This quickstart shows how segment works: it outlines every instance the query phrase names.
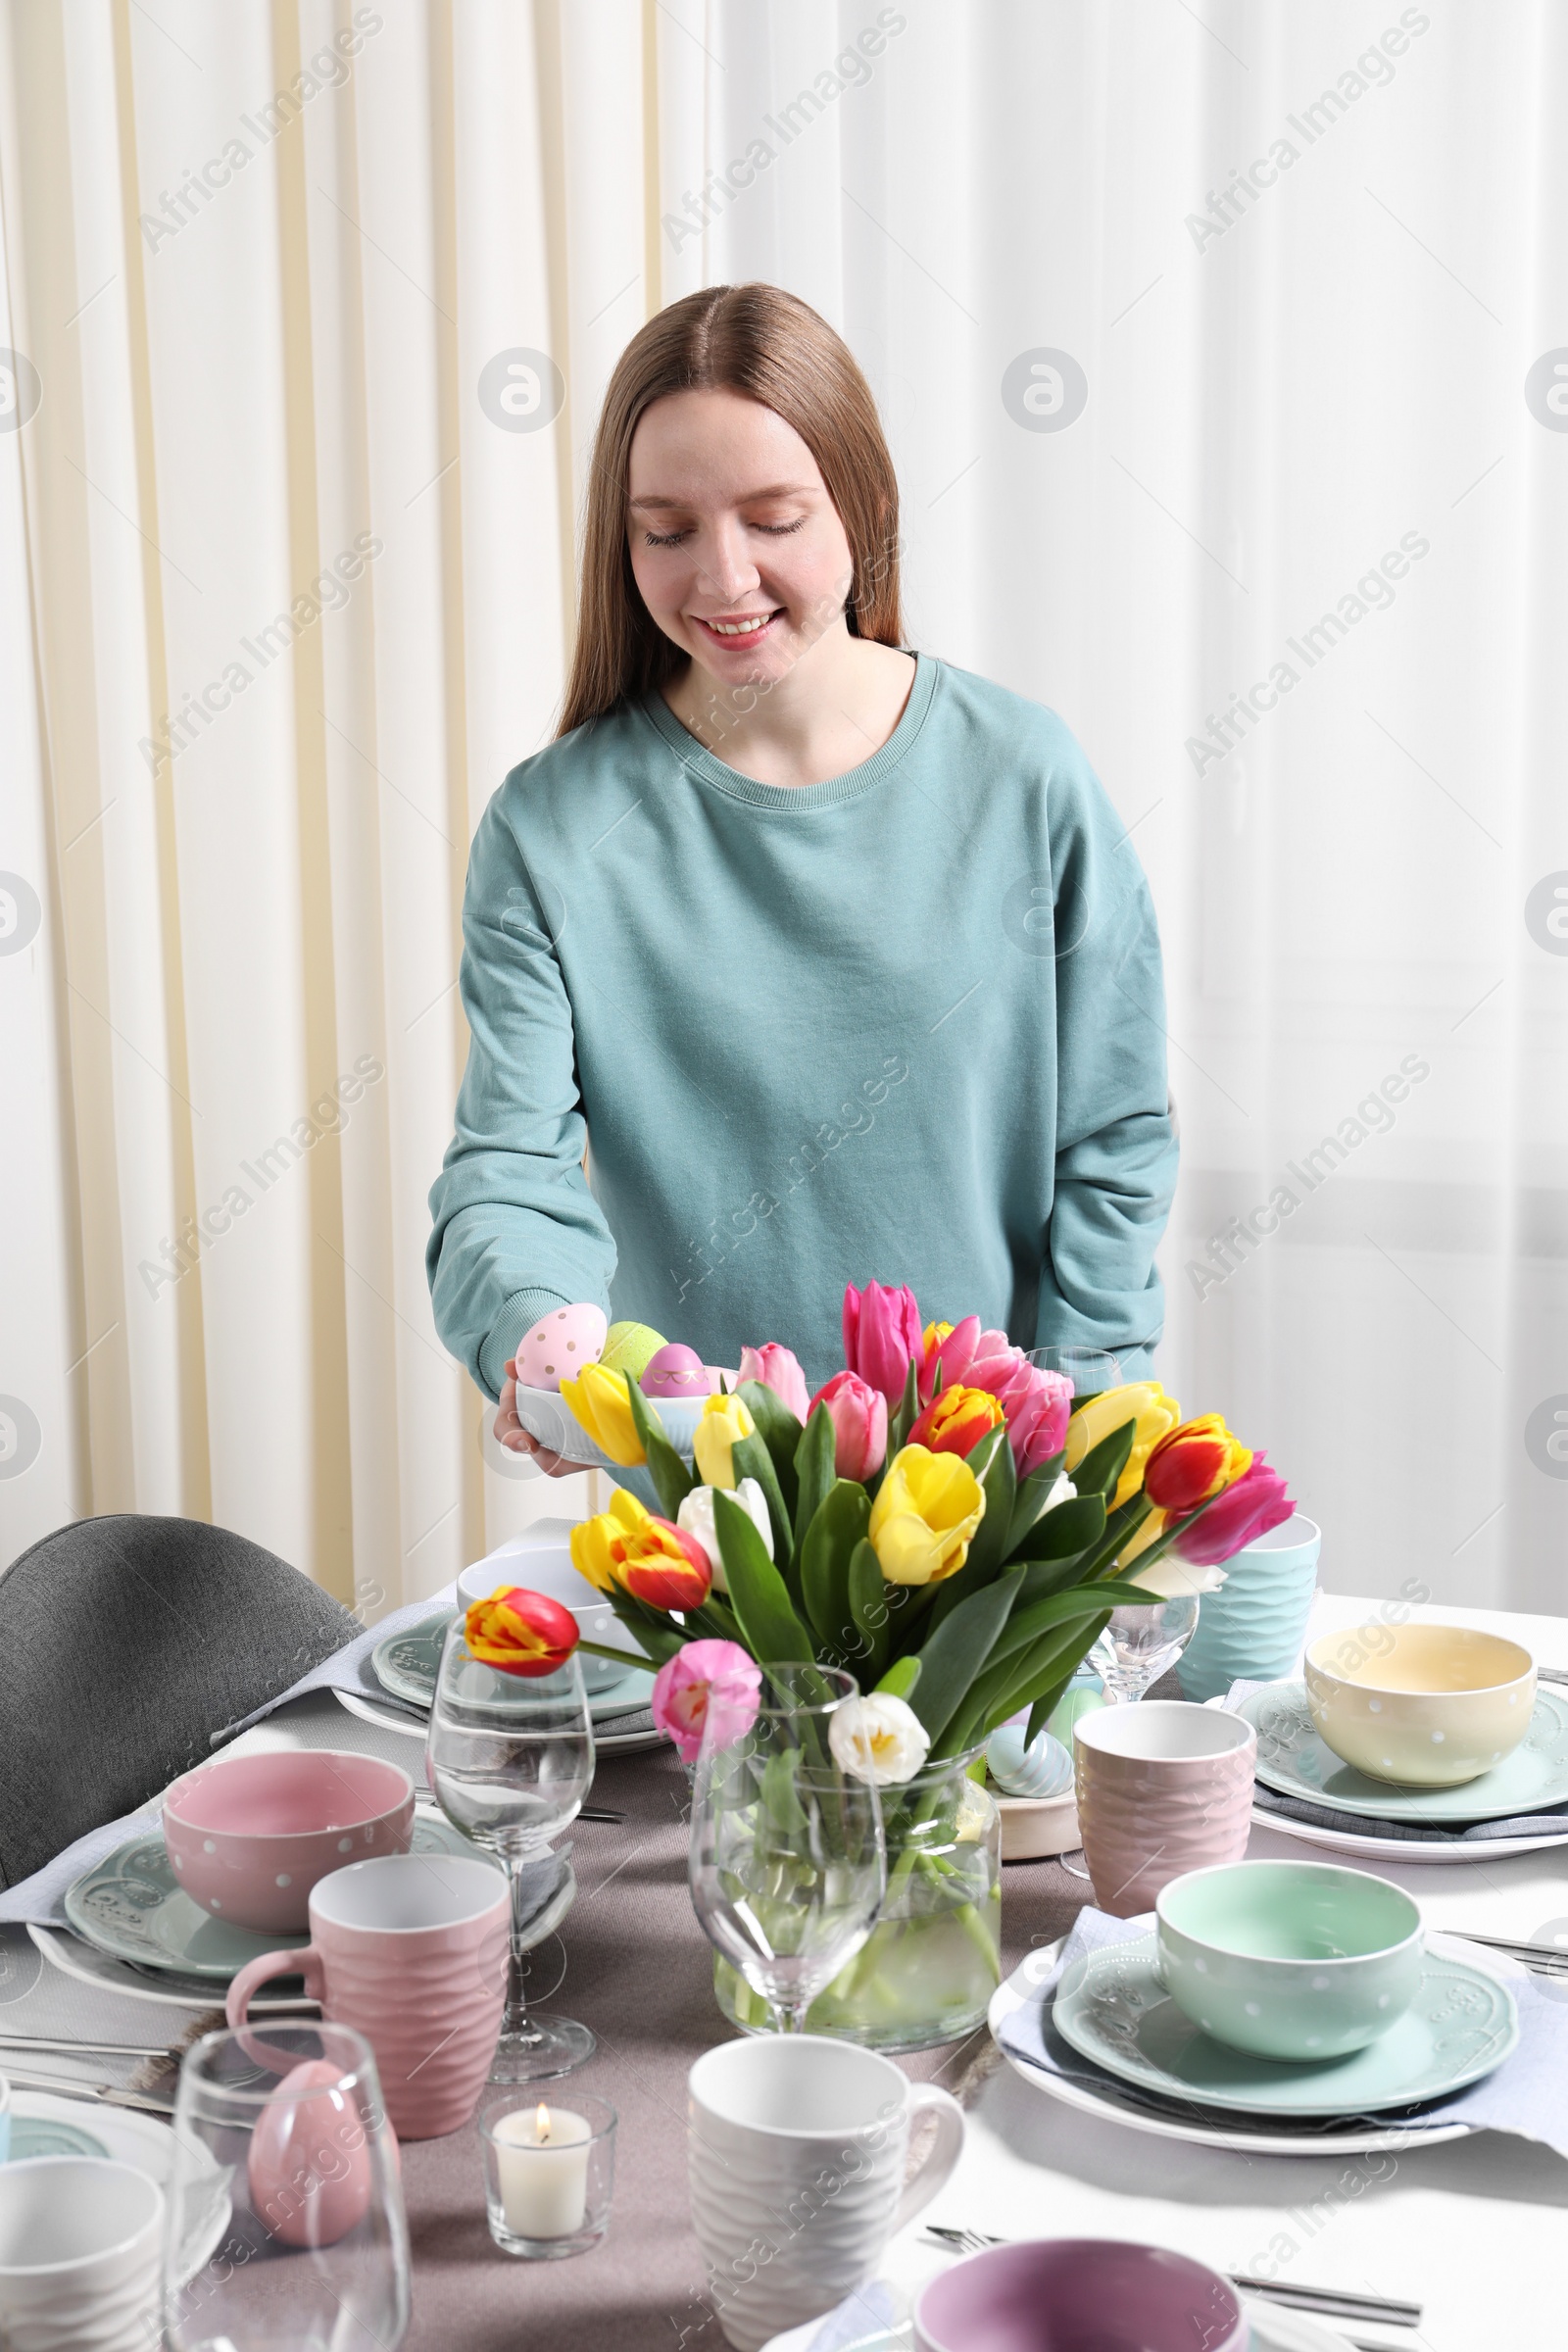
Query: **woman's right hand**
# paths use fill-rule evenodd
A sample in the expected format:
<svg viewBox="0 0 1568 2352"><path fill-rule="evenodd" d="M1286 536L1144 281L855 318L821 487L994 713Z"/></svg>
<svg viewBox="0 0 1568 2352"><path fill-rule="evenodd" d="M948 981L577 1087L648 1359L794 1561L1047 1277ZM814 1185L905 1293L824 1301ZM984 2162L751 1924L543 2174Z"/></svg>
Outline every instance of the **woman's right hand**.
<svg viewBox="0 0 1568 2352"><path fill-rule="evenodd" d="M590 1465L572 1461L541 1445L521 1425L516 1412L516 1386L514 1360L509 1359L504 1368L504 1378L493 1433L498 1443L508 1450L531 1456L546 1475L562 1478L578 1475Z"/></svg>

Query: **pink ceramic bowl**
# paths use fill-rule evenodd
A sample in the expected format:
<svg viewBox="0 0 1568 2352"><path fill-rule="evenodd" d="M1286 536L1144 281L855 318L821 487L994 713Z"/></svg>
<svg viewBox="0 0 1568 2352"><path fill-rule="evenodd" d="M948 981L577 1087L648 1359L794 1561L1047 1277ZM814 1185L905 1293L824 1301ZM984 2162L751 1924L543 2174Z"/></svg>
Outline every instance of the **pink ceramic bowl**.
<svg viewBox="0 0 1568 2352"><path fill-rule="evenodd" d="M351 1862L409 1851L416 1804L414 1783L401 1768L362 1754L328 1750L290 1750L232 1756L201 1766L171 1786L162 1805L166 1846L179 1886L205 1910L237 1926L270 1933L307 1928L310 1892L323 1876Z"/></svg>
<svg viewBox="0 0 1568 2352"><path fill-rule="evenodd" d="M1016 2242L987 2250L954 2266L925 2287L915 2306L914 2330L918 2352L1084 2352L1090 2346L1137 2346L1143 2352L1246 2352L1250 2330L1235 2291L1223 2277L1180 2253L1132 2241L1082 2238Z"/></svg>

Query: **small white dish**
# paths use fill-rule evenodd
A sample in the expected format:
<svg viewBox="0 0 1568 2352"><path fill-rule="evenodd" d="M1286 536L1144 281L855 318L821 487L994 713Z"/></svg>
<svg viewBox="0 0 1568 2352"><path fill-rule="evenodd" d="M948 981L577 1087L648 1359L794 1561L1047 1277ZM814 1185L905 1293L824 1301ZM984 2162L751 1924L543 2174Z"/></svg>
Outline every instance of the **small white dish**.
<svg viewBox="0 0 1568 2352"><path fill-rule="evenodd" d="M1074 1790L1051 1797L1013 1797L992 1787L990 1790L1001 1816L1003 1862L1038 1860L1076 1850L1082 1846Z"/></svg>

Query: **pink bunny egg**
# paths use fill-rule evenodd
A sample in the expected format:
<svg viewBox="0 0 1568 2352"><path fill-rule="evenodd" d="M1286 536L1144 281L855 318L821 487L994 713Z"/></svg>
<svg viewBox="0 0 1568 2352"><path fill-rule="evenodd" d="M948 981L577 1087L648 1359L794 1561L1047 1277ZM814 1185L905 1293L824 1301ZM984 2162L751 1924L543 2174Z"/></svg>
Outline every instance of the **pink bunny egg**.
<svg viewBox="0 0 1568 2352"><path fill-rule="evenodd" d="M587 1364L597 1361L603 1352L609 1330L606 1314L596 1305L581 1303L548 1311L524 1336L515 1350L515 1376L519 1386L559 1393L563 1378L575 1379Z"/></svg>
<svg viewBox="0 0 1568 2352"><path fill-rule="evenodd" d="M285 2245L324 2247L335 2244L362 2221L370 2207L372 2183L371 2162L357 2105L339 2088L341 2070L333 2063L320 2060L302 2063L286 2075L262 2112L252 2135L248 2161L249 2185L256 2212L278 2240Z"/></svg>

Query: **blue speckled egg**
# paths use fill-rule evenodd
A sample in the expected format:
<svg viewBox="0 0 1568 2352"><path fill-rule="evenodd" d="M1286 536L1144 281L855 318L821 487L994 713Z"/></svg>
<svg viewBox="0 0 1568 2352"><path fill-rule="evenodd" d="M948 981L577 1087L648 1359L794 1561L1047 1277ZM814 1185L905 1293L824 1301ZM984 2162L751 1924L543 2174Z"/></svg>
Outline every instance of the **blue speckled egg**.
<svg viewBox="0 0 1568 2352"><path fill-rule="evenodd" d="M1074 1785L1074 1767L1067 1748L1048 1731L1043 1731L1031 1745L1025 1746L1023 1724L1005 1724L993 1733L987 1746L986 1759L991 1778L1005 1794L1042 1799L1068 1793Z"/></svg>

